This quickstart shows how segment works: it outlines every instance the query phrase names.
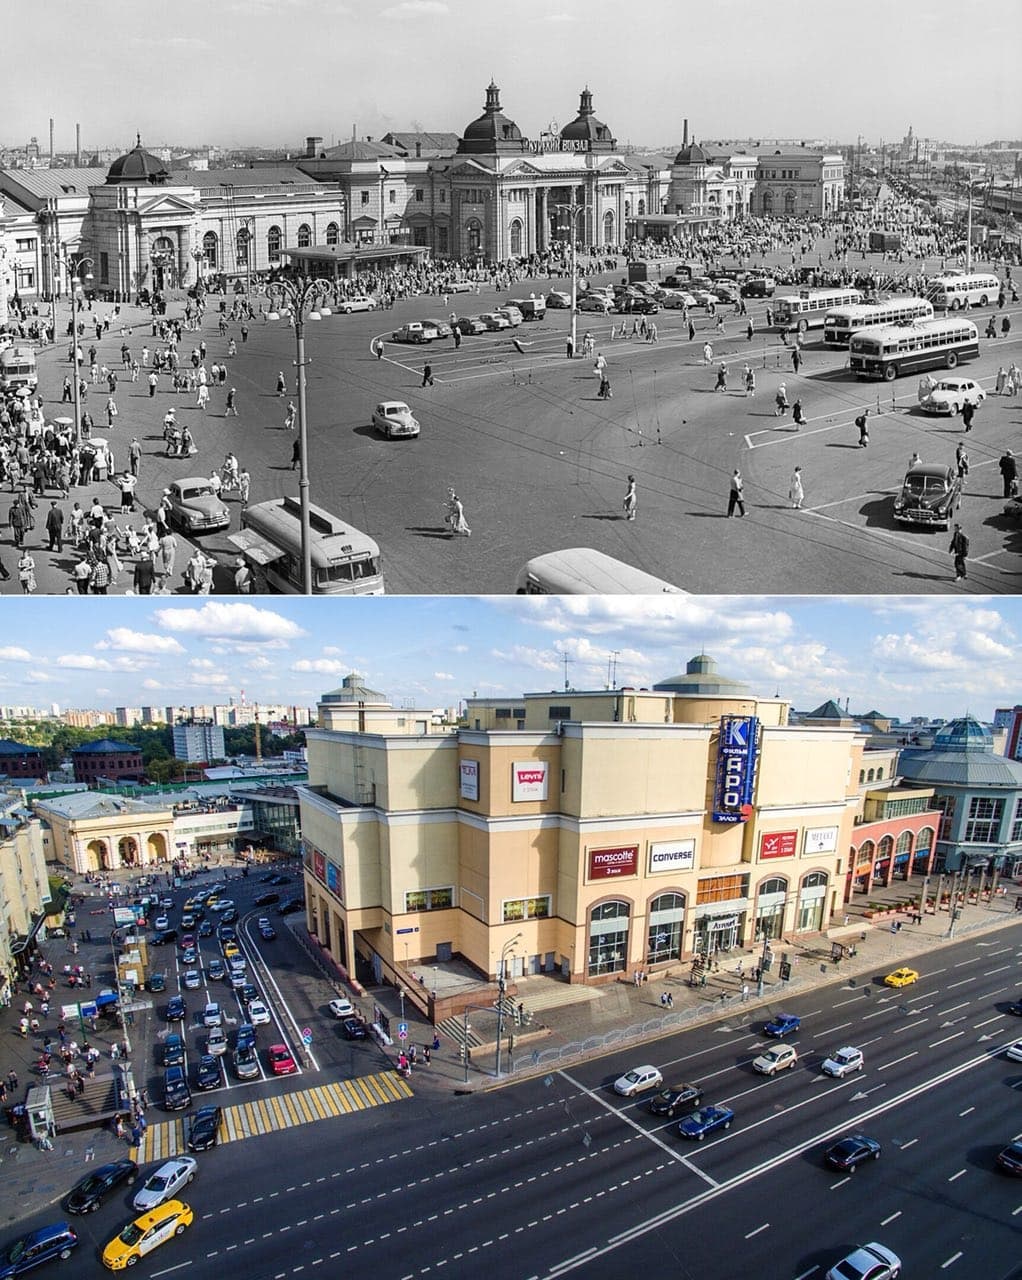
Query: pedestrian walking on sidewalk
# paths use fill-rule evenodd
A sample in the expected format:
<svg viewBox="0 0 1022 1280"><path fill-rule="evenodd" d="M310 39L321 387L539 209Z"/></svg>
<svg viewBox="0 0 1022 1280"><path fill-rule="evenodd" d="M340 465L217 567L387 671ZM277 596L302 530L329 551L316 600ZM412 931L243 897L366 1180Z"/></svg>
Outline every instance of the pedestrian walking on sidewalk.
<svg viewBox="0 0 1022 1280"><path fill-rule="evenodd" d="M637 505L636 480L634 475L629 475L626 493L623 502L624 518L629 521L634 521L636 517Z"/></svg>
<svg viewBox="0 0 1022 1280"><path fill-rule="evenodd" d="M967 558L969 551L969 541L968 537L961 528L960 524L956 523L948 551L953 555L956 582L967 578Z"/></svg>
<svg viewBox="0 0 1022 1280"><path fill-rule="evenodd" d="M727 517L732 518L737 507L739 517L745 517L744 484L740 471L736 467L730 481Z"/></svg>
<svg viewBox="0 0 1022 1280"><path fill-rule="evenodd" d="M795 466L789 489L789 498L793 509L801 509L804 499L804 491L802 477L802 470L801 466Z"/></svg>

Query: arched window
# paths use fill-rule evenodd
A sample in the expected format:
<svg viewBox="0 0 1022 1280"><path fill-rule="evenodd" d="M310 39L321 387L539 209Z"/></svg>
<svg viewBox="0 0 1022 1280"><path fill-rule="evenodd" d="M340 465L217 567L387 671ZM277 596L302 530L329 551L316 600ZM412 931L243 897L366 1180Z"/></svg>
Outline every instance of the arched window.
<svg viewBox="0 0 1022 1280"><path fill-rule="evenodd" d="M889 859L893 851L894 841L892 836L886 835L880 840L878 851L879 860Z"/></svg>
<svg viewBox="0 0 1022 1280"><path fill-rule="evenodd" d="M299 248L311 247L312 242L312 235L310 227L306 224L301 224L298 229L297 236L297 243Z"/></svg>
<svg viewBox="0 0 1022 1280"><path fill-rule="evenodd" d="M895 854L910 854L912 847L912 835L911 831L905 831L899 836L895 846Z"/></svg>
<svg viewBox="0 0 1022 1280"><path fill-rule="evenodd" d="M339 244L340 234L338 223L332 222L327 225L325 236L325 241L327 246L333 246Z"/></svg>
<svg viewBox="0 0 1022 1280"><path fill-rule="evenodd" d="M876 778L878 781L883 779L884 775L884 771L883 767L878 767L876 771Z"/></svg>
<svg viewBox="0 0 1022 1280"><path fill-rule="evenodd" d="M763 192L762 201L762 211L764 215L771 215L773 212L773 192L768 189Z"/></svg>
<svg viewBox="0 0 1022 1280"><path fill-rule="evenodd" d="M757 941L780 938L783 934L785 909L788 886L787 878L780 876L772 876L763 881L758 887L755 923L755 936Z"/></svg>
<svg viewBox="0 0 1022 1280"><path fill-rule="evenodd" d="M626 901L614 900L594 907L590 917L588 961L588 975L593 976L624 971L627 961L630 906Z"/></svg>
<svg viewBox="0 0 1022 1280"><path fill-rule="evenodd" d="M604 243L608 245L615 243L614 218L613 212L608 210L604 215L603 221Z"/></svg>
<svg viewBox="0 0 1022 1280"><path fill-rule="evenodd" d="M875 843L871 840L867 840L862 845L859 851L858 860L863 863L874 860L875 854Z"/></svg>
<svg viewBox="0 0 1022 1280"><path fill-rule="evenodd" d="M930 827L924 827L918 833L915 844L917 856L924 854L928 854L932 848L934 835L934 830Z"/></svg>
<svg viewBox="0 0 1022 1280"><path fill-rule="evenodd" d="M870 768L868 772L867 777L867 781L870 782L874 781L875 773L874 769Z"/></svg>
<svg viewBox="0 0 1022 1280"><path fill-rule="evenodd" d="M859 775L859 784L863 785L865 781L865 770L860 768Z"/></svg>
<svg viewBox="0 0 1022 1280"><path fill-rule="evenodd" d="M646 211L645 200L640 198L637 204L637 216L643 216Z"/></svg>
<svg viewBox="0 0 1022 1280"><path fill-rule="evenodd" d="M624 205L624 216L627 218L631 216L631 204L630 200L625 200Z"/></svg>
<svg viewBox="0 0 1022 1280"><path fill-rule="evenodd" d="M649 912L646 963L651 964L681 959L685 906L685 895L669 892L660 895L651 902Z"/></svg>
<svg viewBox="0 0 1022 1280"><path fill-rule="evenodd" d="M267 233L267 250L269 262L273 264L280 262L281 258L282 233L279 226L271 226Z"/></svg>
<svg viewBox="0 0 1022 1280"><path fill-rule="evenodd" d="M789 190L784 193L785 215L794 215L796 211L796 194L793 190Z"/></svg>
<svg viewBox="0 0 1022 1280"><path fill-rule="evenodd" d="M249 231L246 227L242 227L238 232L236 238L236 263L238 267L247 266L249 261L249 245L250 235Z"/></svg>
<svg viewBox="0 0 1022 1280"><path fill-rule="evenodd" d="M218 238L215 232L209 231L204 234L202 242L202 249L205 262L210 269L216 270L218 266L219 246Z"/></svg>
<svg viewBox="0 0 1022 1280"><path fill-rule="evenodd" d="M828 880L827 874L821 871L807 873L800 886L796 928L798 932L819 931L823 926Z"/></svg>
<svg viewBox="0 0 1022 1280"><path fill-rule="evenodd" d="M482 235L482 226L478 219L472 218L467 221L465 225L465 246L466 252L473 254L479 253L481 249Z"/></svg>
<svg viewBox="0 0 1022 1280"><path fill-rule="evenodd" d="M522 241L523 225L520 220L516 219L510 223L509 247L509 251L512 256L521 256L522 252Z"/></svg>
<svg viewBox="0 0 1022 1280"><path fill-rule="evenodd" d="M828 879L827 873L820 871L808 873L802 882L803 888L808 888L826 886Z"/></svg>
<svg viewBox="0 0 1022 1280"><path fill-rule="evenodd" d="M768 879L761 883L758 891L760 896L768 894L785 893L787 889L787 880L783 877L776 876Z"/></svg>

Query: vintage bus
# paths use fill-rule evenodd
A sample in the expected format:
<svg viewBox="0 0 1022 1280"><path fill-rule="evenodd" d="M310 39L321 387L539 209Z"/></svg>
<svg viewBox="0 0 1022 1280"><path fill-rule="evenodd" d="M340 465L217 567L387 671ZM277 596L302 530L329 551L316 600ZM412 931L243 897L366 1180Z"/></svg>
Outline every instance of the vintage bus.
<svg viewBox="0 0 1022 1280"><path fill-rule="evenodd" d="M285 497L253 504L242 510L240 531L227 537L241 551L252 570L256 593L303 594L300 504L296 499ZM379 548L374 540L337 516L310 503L312 594L372 595L385 593Z"/></svg>
<svg viewBox="0 0 1022 1280"><path fill-rule="evenodd" d="M955 311L965 307L984 306L995 303L1003 288L998 277L991 273L972 273L958 272L936 278L929 283L926 295L936 309Z"/></svg>
<svg viewBox="0 0 1022 1280"><path fill-rule="evenodd" d="M581 594L585 595L646 594L687 594L682 589L595 549L583 547L549 552L530 559L518 574L516 594Z"/></svg>
<svg viewBox="0 0 1022 1280"><path fill-rule="evenodd" d="M7 392L16 392L22 389L33 391L37 388L38 380L35 352L29 347L14 345L0 351L0 388Z"/></svg>
<svg viewBox="0 0 1022 1280"><path fill-rule="evenodd" d="M825 315L823 339L828 345L846 347L853 332L862 329L898 324L919 320L926 320L934 318L934 308L930 302L920 297L898 297L874 304L866 303L833 309Z"/></svg>
<svg viewBox="0 0 1022 1280"><path fill-rule="evenodd" d="M786 295L773 299L773 328L783 332L797 330L804 333L807 329L823 327L827 311L862 303L864 295L858 290L853 288L803 289L796 295Z"/></svg>
<svg viewBox="0 0 1022 1280"><path fill-rule="evenodd" d="M977 327L965 318L947 318L862 330L854 333L850 341L850 368L858 377L891 380L900 376L939 367L953 370L963 360L975 358L979 356L979 336Z"/></svg>

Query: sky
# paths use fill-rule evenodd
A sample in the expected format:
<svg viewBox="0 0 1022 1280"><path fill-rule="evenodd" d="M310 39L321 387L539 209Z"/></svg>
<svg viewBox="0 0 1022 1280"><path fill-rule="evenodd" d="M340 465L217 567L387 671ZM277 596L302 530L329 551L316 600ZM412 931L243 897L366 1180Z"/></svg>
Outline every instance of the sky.
<svg viewBox="0 0 1022 1280"><path fill-rule="evenodd" d="M194 705L240 701L313 707L353 670L397 707L457 707L463 698L554 691L570 688L643 687L684 672L688 659L705 650L723 675L742 680L759 696L779 695L804 712L831 698L857 713L875 709L895 718L973 716L989 721L995 708L1022 702L1022 600L915 597L666 597L377 597L344 599L260 598L256 601L174 601L166 597L34 598L3 606L5 626L0 634L0 704L62 709Z"/></svg>
<svg viewBox="0 0 1022 1280"><path fill-rule="evenodd" d="M987 0L973 11L958 0L855 0L854 4L779 6L757 0L518 0L510 6L467 0L384 0L368 5L347 0L94 0L84 11L79 0L48 0L20 14L4 66L4 106L0 142L21 145L34 135L46 151L53 116L57 150L74 150L76 121L81 123L84 148L134 145L136 130L150 144L303 146L306 135L322 136L325 142L415 128L458 133L481 112L491 76L501 89L504 109L530 139L555 120L561 127L575 116L581 88L592 88L596 112L620 142L653 148L680 143L684 117L701 140L759 137L837 141L900 139L912 124L917 136L967 142L1020 135L1022 84L1017 68L1022 22L1019 0Z"/></svg>

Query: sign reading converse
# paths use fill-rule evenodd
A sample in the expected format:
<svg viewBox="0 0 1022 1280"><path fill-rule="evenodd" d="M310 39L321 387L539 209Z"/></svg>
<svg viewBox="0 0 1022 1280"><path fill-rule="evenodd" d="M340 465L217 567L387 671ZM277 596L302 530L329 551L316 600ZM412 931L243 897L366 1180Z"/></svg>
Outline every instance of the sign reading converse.
<svg viewBox="0 0 1022 1280"><path fill-rule="evenodd" d="M637 845L623 847L588 850L588 880L592 881L634 875L638 874L639 849Z"/></svg>
<svg viewBox="0 0 1022 1280"><path fill-rule="evenodd" d="M479 801L479 761L463 759L460 763L460 798L475 801Z"/></svg>
<svg viewBox="0 0 1022 1280"><path fill-rule="evenodd" d="M839 829L837 826L805 829L803 854L807 856L821 854L836 851Z"/></svg>
<svg viewBox="0 0 1022 1280"><path fill-rule="evenodd" d="M512 762L512 801L547 800L548 767L546 761Z"/></svg>
<svg viewBox="0 0 1022 1280"><path fill-rule="evenodd" d="M757 750L758 718L753 716L721 716L713 812L713 821L721 823L735 823L749 820L751 809Z"/></svg>
<svg viewBox="0 0 1022 1280"><path fill-rule="evenodd" d="M649 874L690 871L694 868L695 838L687 840L651 843L649 858Z"/></svg>

